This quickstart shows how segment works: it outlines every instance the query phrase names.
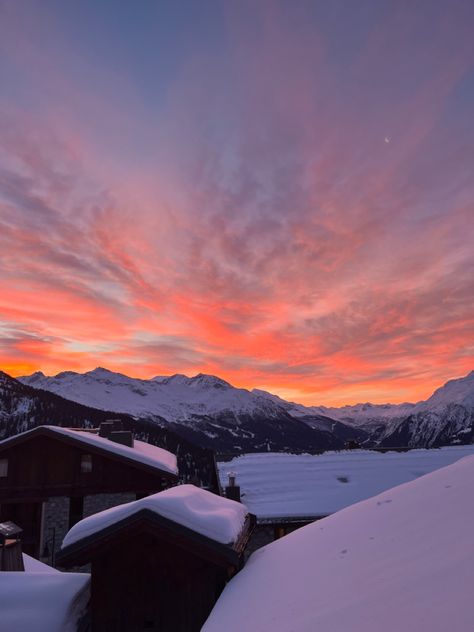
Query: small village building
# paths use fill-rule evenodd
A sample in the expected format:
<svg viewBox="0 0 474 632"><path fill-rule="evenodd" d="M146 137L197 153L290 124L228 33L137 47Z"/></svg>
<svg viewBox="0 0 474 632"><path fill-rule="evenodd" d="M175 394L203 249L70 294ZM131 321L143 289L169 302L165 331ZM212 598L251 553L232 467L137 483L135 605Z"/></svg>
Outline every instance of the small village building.
<svg viewBox="0 0 474 632"><path fill-rule="evenodd" d="M243 566L245 549L255 520L243 505L190 485L181 485L146 498L93 515L76 524L67 535L56 561L65 569L91 563L92 582L91 595L91 619L93 631L110 632L129 632L133 630L159 630L163 632L198 632L203 624L228 580Z"/></svg>
<svg viewBox="0 0 474 632"><path fill-rule="evenodd" d="M234 499L240 499L257 518L257 523L247 550L249 553L302 527L388 489L413 480L427 473L451 464L465 456L474 454L474 445L444 447L437 449L419 449L402 452L389 452L383 453L367 450L352 450L324 453L319 455L270 453L248 454L218 464L220 479L227 495L231 494Z"/></svg>
<svg viewBox="0 0 474 632"><path fill-rule="evenodd" d="M81 519L102 510L167 488L178 483L176 456L165 450L134 439L132 433L123 431L113 422L107 422L98 429L81 430L50 426L41 426L0 442L0 522L13 521L23 530L21 537L23 551L54 566L54 556L68 530Z"/></svg>

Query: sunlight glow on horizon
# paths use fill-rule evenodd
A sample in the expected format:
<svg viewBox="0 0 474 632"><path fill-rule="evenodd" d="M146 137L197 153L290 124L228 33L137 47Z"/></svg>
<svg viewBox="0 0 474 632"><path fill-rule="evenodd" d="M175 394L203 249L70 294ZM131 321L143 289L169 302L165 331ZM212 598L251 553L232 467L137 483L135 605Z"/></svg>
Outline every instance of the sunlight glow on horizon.
<svg viewBox="0 0 474 632"><path fill-rule="evenodd" d="M66 370L85 372L99 366L140 378L179 373L217 375L237 387L260 388L306 405L403 402L425 399L447 380L467 374L473 368L474 224L474 182L472 176L474 84L474 5L467 0L454 0L449 9L439 0L422 7L364 0L356 7L344 2L276 2L231 4L208 1L144 6L139 13L134 7L85 2L76 4L32 1L6 4L0 24L0 167L0 369L16 377L40 370L50 375Z"/></svg>

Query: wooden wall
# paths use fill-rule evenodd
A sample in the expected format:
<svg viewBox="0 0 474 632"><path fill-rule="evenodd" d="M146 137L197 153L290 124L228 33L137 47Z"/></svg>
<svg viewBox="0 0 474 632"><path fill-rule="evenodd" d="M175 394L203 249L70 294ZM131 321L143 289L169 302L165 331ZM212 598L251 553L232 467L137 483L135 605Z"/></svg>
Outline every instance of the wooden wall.
<svg viewBox="0 0 474 632"><path fill-rule="evenodd" d="M142 471L135 466L111 458L105 455L96 454L86 446L71 445L50 437L39 435L21 443L16 444L0 452L0 458L8 458L8 477L0 477L0 503L14 501L35 502L44 500L51 496L80 496L107 492L111 493L131 491L139 494L154 493L172 485L174 478L170 475ZM81 454L92 454L92 471L88 473L81 472Z"/></svg>
<svg viewBox="0 0 474 632"><path fill-rule="evenodd" d="M132 630L145 630L165 632L199 632L224 586L227 572L225 568L219 568L187 552L175 545L162 541L150 534L142 534L122 541L95 558L92 563L92 630L103 632L128 632Z"/></svg>

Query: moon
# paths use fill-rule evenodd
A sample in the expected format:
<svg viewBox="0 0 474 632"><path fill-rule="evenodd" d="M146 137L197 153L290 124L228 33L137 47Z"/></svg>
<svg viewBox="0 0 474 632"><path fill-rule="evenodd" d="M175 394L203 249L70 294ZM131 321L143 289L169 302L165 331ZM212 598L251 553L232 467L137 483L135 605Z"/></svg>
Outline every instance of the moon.
<svg viewBox="0 0 474 632"><path fill-rule="evenodd" d="M384 142L388 144L391 142L391 138L386 136L384 139Z"/></svg>

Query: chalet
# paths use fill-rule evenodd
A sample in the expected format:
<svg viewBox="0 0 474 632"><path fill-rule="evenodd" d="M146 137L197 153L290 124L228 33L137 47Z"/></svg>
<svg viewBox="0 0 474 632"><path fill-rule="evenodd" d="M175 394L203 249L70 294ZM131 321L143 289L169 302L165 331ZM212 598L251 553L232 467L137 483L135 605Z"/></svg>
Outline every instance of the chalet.
<svg viewBox="0 0 474 632"><path fill-rule="evenodd" d="M328 452L318 455L301 455L272 453L248 454L218 464L222 487L230 479L226 489L226 495L236 500L240 499L258 519L248 549L248 553L306 525L395 486L411 481L425 474L453 463L464 456L474 454L474 445L444 447L437 449L420 449L403 452L390 452L382 453L366 450L351 450L336 452Z"/></svg>
<svg viewBox="0 0 474 632"><path fill-rule="evenodd" d="M23 529L22 538L23 551L54 565L54 556L68 530L81 519L102 510L160 491L176 484L177 480L176 456L167 451L134 439L131 433L122 431L114 422L105 422L97 429L81 430L50 426L41 426L0 442L0 522L12 521Z"/></svg>
<svg viewBox="0 0 474 632"><path fill-rule="evenodd" d="M159 630L163 632L199 632L227 581L243 566L245 549L255 519L243 505L191 485L181 485L142 499L91 516L76 524L67 535L56 561L63 569L91 563L92 582L91 589L91 629L103 632L128 632L132 630Z"/></svg>

